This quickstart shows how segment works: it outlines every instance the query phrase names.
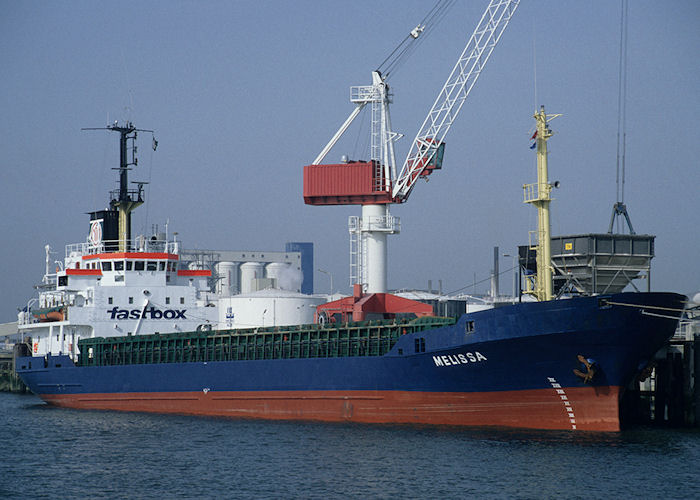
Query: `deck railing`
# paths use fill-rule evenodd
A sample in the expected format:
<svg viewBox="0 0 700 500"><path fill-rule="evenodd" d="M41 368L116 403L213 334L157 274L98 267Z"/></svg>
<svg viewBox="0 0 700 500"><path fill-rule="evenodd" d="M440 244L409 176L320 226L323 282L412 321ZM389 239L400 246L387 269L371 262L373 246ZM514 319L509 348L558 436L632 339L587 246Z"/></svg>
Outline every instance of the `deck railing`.
<svg viewBox="0 0 700 500"><path fill-rule="evenodd" d="M66 258L87 255L91 255L119 251L120 245L120 240L105 240L97 244L93 244L89 242L76 243L66 245ZM170 241L143 238L126 244L126 252L151 252L178 253L178 243Z"/></svg>

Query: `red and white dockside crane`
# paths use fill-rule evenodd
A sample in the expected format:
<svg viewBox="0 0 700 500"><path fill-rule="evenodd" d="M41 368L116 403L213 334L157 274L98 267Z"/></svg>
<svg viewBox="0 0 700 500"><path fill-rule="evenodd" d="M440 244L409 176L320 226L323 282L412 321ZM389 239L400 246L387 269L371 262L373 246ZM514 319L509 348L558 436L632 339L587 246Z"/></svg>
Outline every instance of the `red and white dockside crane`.
<svg viewBox="0 0 700 500"><path fill-rule="evenodd" d="M400 232L400 218L390 215L390 204L405 203L419 178L426 178L441 167L444 153L444 139L517 7L520 0L491 0L415 137L398 175L396 169L394 142L403 136L392 131L389 107L391 99L386 81L389 72L372 71L372 85L351 87L351 101L357 106L310 166L304 166L304 202L311 205L362 205L362 215L349 217L349 230L351 237L351 282L355 287L354 296L358 295L358 285L365 294L385 294L387 290L387 235ZM325 157L364 107L371 104L370 160L332 164L321 164ZM418 25L402 43L409 43L419 38L426 26ZM440 1L432 12L444 7L450 2ZM396 49L399 56L407 51Z"/></svg>

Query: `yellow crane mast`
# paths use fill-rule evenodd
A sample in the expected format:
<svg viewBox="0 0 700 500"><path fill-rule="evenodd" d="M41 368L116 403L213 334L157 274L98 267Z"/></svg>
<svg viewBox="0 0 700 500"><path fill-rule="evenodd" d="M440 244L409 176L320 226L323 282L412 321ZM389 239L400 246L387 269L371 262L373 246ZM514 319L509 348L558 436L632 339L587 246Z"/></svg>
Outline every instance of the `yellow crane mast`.
<svg viewBox="0 0 700 500"><path fill-rule="evenodd" d="M549 206L551 201L550 193L553 187L558 187L558 181L551 185L548 180L547 145L547 140L553 135L548 122L562 114L547 115L543 105L540 110L534 113L536 124L536 131L533 138L536 139L537 157L537 183L524 185L524 203L532 203L538 210L538 220L536 254L537 272L534 284L528 281L525 292L535 296L540 301L550 300L553 298L552 275L553 269L551 259L551 232Z"/></svg>

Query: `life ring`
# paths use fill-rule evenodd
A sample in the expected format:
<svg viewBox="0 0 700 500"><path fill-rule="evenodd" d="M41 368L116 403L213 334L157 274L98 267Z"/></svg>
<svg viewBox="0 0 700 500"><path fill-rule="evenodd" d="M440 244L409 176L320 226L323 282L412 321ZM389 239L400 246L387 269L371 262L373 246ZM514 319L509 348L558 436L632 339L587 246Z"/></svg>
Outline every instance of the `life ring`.
<svg viewBox="0 0 700 500"><path fill-rule="evenodd" d="M584 383L591 383L596 374L596 364L595 360L591 359L580 354L576 357L581 364L582 370L576 369L573 370L574 374L579 377L582 378Z"/></svg>

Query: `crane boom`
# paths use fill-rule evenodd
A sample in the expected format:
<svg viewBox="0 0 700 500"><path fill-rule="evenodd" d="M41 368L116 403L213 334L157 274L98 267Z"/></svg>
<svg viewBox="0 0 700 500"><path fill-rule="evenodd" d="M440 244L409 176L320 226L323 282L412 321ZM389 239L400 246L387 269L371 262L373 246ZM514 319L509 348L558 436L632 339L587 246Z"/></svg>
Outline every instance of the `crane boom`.
<svg viewBox="0 0 700 500"><path fill-rule="evenodd" d="M489 58L518 5L520 0L491 0L482 17L421 127L412 144L399 175L396 179L393 187L392 198L397 202L405 202L419 177L429 175L434 168L440 168L441 158L440 148L446 135Z"/></svg>

